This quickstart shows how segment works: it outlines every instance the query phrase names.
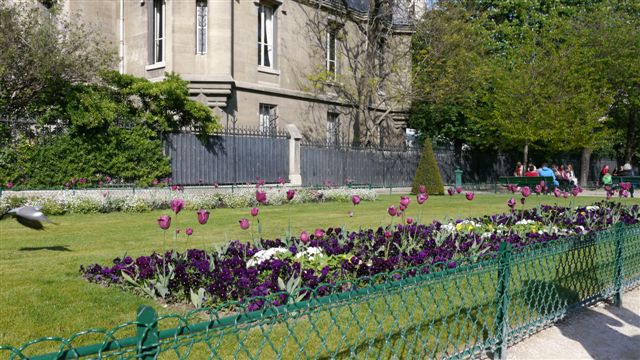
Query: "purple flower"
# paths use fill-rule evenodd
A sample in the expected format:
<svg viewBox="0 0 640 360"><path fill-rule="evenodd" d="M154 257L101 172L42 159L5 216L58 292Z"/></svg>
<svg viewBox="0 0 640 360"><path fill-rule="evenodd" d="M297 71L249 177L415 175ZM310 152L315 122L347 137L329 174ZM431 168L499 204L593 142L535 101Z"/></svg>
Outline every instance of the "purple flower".
<svg viewBox="0 0 640 360"><path fill-rule="evenodd" d="M419 193L421 194L425 194L427 193L425 185L419 185Z"/></svg>
<svg viewBox="0 0 640 360"><path fill-rule="evenodd" d="M465 195L467 200L472 201L474 198L474 193L472 192L466 192L466 194Z"/></svg>
<svg viewBox="0 0 640 360"><path fill-rule="evenodd" d="M512 209L514 209L516 204L516 200L513 198L512 198L507 201L507 205Z"/></svg>
<svg viewBox="0 0 640 360"><path fill-rule="evenodd" d="M353 195L351 201L352 199L352 202L354 206L358 205L361 201L361 200L360 196L356 195Z"/></svg>
<svg viewBox="0 0 640 360"><path fill-rule="evenodd" d="M314 234L316 238L320 238L324 236L325 232L323 230L318 228L318 229L315 230Z"/></svg>
<svg viewBox="0 0 640 360"><path fill-rule="evenodd" d="M197 212L198 222L203 225L206 224L209 218L210 213L208 210L200 209Z"/></svg>
<svg viewBox="0 0 640 360"><path fill-rule="evenodd" d="M526 197L530 196L531 192L531 189L527 186L523 186L521 190L522 196L526 198Z"/></svg>
<svg viewBox="0 0 640 360"><path fill-rule="evenodd" d="M536 188L534 188L536 193L539 194L542 192L542 186L539 184L534 187Z"/></svg>
<svg viewBox="0 0 640 360"><path fill-rule="evenodd" d="M253 207L250 212L253 217L254 217L258 216L259 210L259 208L255 207Z"/></svg>
<svg viewBox="0 0 640 360"><path fill-rule="evenodd" d="M396 216L398 212L398 211L395 206L391 205L393 206L388 207L388 211L387 209L389 215L392 216Z"/></svg>
<svg viewBox="0 0 640 360"><path fill-rule="evenodd" d="M400 200L400 205L404 206L406 209L410 203L410 198L405 196L402 196Z"/></svg>
<svg viewBox="0 0 640 360"><path fill-rule="evenodd" d="M9 189L13 188L14 184L12 183L14 182L8 181L6 184L7 189Z"/></svg>
<svg viewBox="0 0 640 360"><path fill-rule="evenodd" d="M300 239L303 243L307 243L309 240L309 235L306 231L302 231L300 235Z"/></svg>
<svg viewBox="0 0 640 360"><path fill-rule="evenodd" d="M413 221L413 218L409 217L407 217L406 221L409 225L413 223L414 219Z"/></svg>
<svg viewBox="0 0 640 360"><path fill-rule="evenodd" d="M281 185L284 185L286 182L285 178L281 176L277 179L277 183Z"/></svg>
<svg viewBox="0 0 640 360"><path fill-rule="evenodd" d="M562 195L562 193L560 189L556 187L554 190L554 195L557 199L558 198Z"/></svg>
<svg viewBox="0 0 640 360"><path fill-rule="evenodd" d="M422 205L422 204L428 200L428 194L426 193L421 193L416 196L418 204Z"/></svg>
<svg viewBox="0 0 640 360"><path fill-rule="evenodd" d="M191 236L193 233L193 229L191 228L187 228L185 231L185 232L187 236Z"/></svg>
<svg viewBox="0 0 640 360"><path fill-rule="evenodd" d="M264 204L268 201L267 200L266 192L258 190L256 192L256 201L257 199L258 203Z"/></svg>
<svg viewBox="0 0 640 360"><path fill-rule="evenodd" d="M523 206L525 204L526 200L525 196L524 198L523 196L520 200L520 202Z"/></svg>
<svg viewBox="0 0 640 360"><path fill-rule="evenodd" d="M565 192L562 193L563 198L566 198L564 199L568 198L569 194L569 193L565 191Z"/></svg>
<svg viewBox="0 0 640 360"><path fill-rule="evenodd" d="M176 215L182 210L185 204L184 200L180 199L173 199L172 201L171 199L170 206L172 210L173 210Z"/></svg>
<svg viewBox="0 0 640 360"><path fill-rule="evenodd" d="M571 191L572 196L577 197L580 192L580 187L576 186L574 186Z"/></svg>
<svg viewBox="0 0 640 360"><path fill-rule="evenodd" d="M161 217L157 219L157 222L161 229L166 230L170 227L171 221L171 217L167 215L162 215Z"/></svg>
<svg viewBox="0 0 640 360"><path fill-rule="evenodd" d="M456 193L459 194L462 192L462 188L461 187L457 187L456 189Z"/></svg>
<svg viewBox="0 0 640 360"><path fill-rule="evenodd" d="M455 192L453 188L448 188L447 191L450 196L454 195L454 191Z"/></svg>
<svg viewBox="0 0 640 360"><path fill-rule="evenodd" d="M289 201L293 200L293 199L295 195L295 190L291 189L290 189L286 192L287 200Z"/></svg>
<svg viewBox="0 0 640 360"><path fill-rule="evenodd" d="M244 218L243 218L239 220L239 224L241 228L241 229L246 230L249 228L250 224L248 219Z"/></svg>

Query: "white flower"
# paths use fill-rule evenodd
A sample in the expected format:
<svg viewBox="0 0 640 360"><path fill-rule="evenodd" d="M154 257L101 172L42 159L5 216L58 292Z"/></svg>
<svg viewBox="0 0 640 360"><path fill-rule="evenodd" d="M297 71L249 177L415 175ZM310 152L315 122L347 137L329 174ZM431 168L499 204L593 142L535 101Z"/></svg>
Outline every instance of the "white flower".
<svg viewBox="0 0 640 360"><path fill-rule="evenodd" d="M323 257L324 255L321 248L317 247L309 247L304 251L297 253L295 257L297 259L304 257L307 257L308 260L313 260L316 256L319 257Z"/></svg>
<svg viewBox="0 0 640 360"><path fill-rule="evenodd" d="M285 253L290 251L286 248L278 247L258 251L247 263L247 268L261 264L265 261L270 259L274 256L279 253Z"/></svg>

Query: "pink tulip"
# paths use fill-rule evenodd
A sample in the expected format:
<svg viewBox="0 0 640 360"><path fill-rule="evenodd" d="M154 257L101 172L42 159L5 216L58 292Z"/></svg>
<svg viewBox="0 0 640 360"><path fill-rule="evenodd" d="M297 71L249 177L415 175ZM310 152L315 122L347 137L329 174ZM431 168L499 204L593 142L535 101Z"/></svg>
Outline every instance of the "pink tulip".
<svg viewBox="0 0 640 360"><path fill-rule="evenodd" d="M413 221L413 218L409 217L406 219L407 224L409 224L409 225L413 223L414 219Z"/></svg>
<svg viewBox="0 0 640 360"><path fill-rule="evenodd" d="M185 232L187 236L191 236L193 233L193 229L191 228L187 228L185 231Z"/></svg>
<svg viewBox="0 0 640 360"><path fill-rule="evenodd" d="M256 192L256 199L259 203L264 204L268 201L267 200L266 192L258 190Z"/></svg>
<svg viewBox="0 0 640 360"><path fill-rule="evenodd" d="M388 214L391 216L396 216L398 212L398 211L395 207L395 205L394 207L393 205L388 208Z"/></svg>
<svg viewBox="0 0 640 360"><path fill-rule="evenodd" d="M527 186L523 186L521 190L522 195L526 198L526 197L530 196L531 192L531 189Z"/></svg>
<svg viewBox="0 0 640 360"><path fill-rule="evenodd" d="M578 186L574 186L571 191L572 196L577 197L580 192L580 188Z"/></svg>
<svg viewBox="0 0 640 360"><path fill-rule="evenodd" d="M534 188L536 193L539 194L542 192L542 186L538 184L539 185L534 186L536 187Z"/></svg>
<svg viewBox="0 0 640 360"><path fill-rule="evenodd" d="M254 217L258 216L259 210L259 208L255 207L253 207L250 212L253 217Z"/></svg>
<svg viewBox="0 0 640 360"><path fill-rule="evenodd" d="M170 227L171 221L171 217L167 215L162 215L161 217L157 219L157 222L161 229L166 230Z"/></svg>
<svg viewBox="0 0 640 360"><path fill-rule="evenodd" d="M284 185L286 182L285 178L281 176L281 177L278 178L277 183L281 185Z"/></svg>
<svg viewBox="0 0 640 360"><path fill-rule="evenodd" d="M568 198L569 194L569 193L565 191L565 192L562 193L563 198L566 198L564 199Z"/></svg>
<svg viewBox="0 0 640 360"><path fill-rule="evenodd" d="M324 236L324 232L323 230L318 228L318 229L315 230L314 234L316 238L319 238Z"/></svg>
<svg viewBox="0 0 640 360"><path fill-rule="evenodd" d="M621 195L622 197L626 198L630 196L630 192L627 190L622 190Z"/></svg>
<svg viewBox="0 0 640 360"><path fill-rule="evenodd" d="M353 195L351 201L352 199L352 202L354 206L358 205L361 201L361 197L357 195Z"/></svg>
<svg viewBox="0 0 640 360"><path fill-rule="evenodd" d="M421 194L425 194L427 193L425 185L420 185L419 188L419 193Z"/></svg>
<svg viewBox="0 0 640 360"><path fill-rule="evenodd" d="M180 199L173 199L172 201L171 199L170 206L172 210L173 210L175 214L178 214L183 208L185 204L184 200Z"/></svg>
<svg viewBox="0 0 640 360"><path fill-rule="evenodd" d="M388 239L392 237L392 233L389 231L385 231L384 235L386 239L387 238Z"/></svg>
<svg viewBox="0 0 640 360"><path fill-rule="evenodd" d="M258 177L255 179L257 179L256 188L257 188L261 186L265 185L266 181Z"/></svg>
<svg viewBox="0 0 640 360"><path fill-rule="evenodd" d="M302 231L300 235L300 239L303 243L307 243L309 240L309 235L306 231Z"/></svg>
<svg viewBox="0 0 640 360"><path fill-rule="evenodd" d="M289 201L293 200L293 199L295 195L295 190L291 189L290 189L286 192L287 200Z"/></svg>
<svg viewBox="0 0 640 360"><path fill-rule="evenodd" d="M208 210L200 209L197 212L198 222L203 225L206 224L209 218L210 213Z"/></svg>
<svg viewBox="0 0 640 360"><path fill-rule="evenodd" d="M448 188L447 191L450 196L454 195L454 191L455 192L453 188Z"/></svg>
<svg viewBox="0 0 640 360"><path fill-rule="evenodd" d="M461 187L457 187L456 189L456 193L460 194L462 192L462 188Z"/></svg>
<svg viewBox="0 0 640 360"><path fill-rule="evenodd" d="M474 198L474 193L472 192L466 192L466 194L465 195L467 200L472 201Z"/></svg>
<svg viewBox="0 0 640 360"><path fill-rule="evenodd" d="M554 191L554 196L557 198L561 196L562 194L561 190L559 188L555 188Z"/></svg>
<svg viewBox="0 0 640 360"><path fill-rule="evenodd" d="M407 207L408 206L406 206L402 204L400 204L399 207L400 211L405 211Z"/></svg>
<svg viewBox="0 0 640 360"><path fill-rule="evenodd" d="M508 206L513 209L514 208L516 204L516 200L513 198L512 198L508 200L507 203Z"/></svg>
<svg viewBox="0 0 640 360"><path fill-rule="evenodd" d="M410 204L411 200L409 197L403 196L402 196L400 200L400 204L405 206L405 209Z"/></svg>
<svg viewBox="0 0 640 360"><path fill-rule="evenodd" d="M239 220L239 224L241 228L241 229L246 230L249 228L250 224L248 219L244 218L243 218Z"/></svg>
<svg viewBox="0 0 640 360"><path fill-rule="evenodd" d="M417 200L418 204L422 205L422 204L428 200L428 194L426 193L421 193L417 195Z"/></svg>

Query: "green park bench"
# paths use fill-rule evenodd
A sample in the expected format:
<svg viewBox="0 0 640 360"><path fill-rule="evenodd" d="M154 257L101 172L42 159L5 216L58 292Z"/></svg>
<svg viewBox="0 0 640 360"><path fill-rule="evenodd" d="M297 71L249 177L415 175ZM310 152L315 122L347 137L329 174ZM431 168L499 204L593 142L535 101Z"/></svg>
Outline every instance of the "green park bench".
<svg viewBox="0 0 640 360"><path fill-rule="evenodd" d="M533 190L534 187L544 181L546 185L549 189L554 189L553 181L553 177L542 177L538 176L534 177L505 176L499 178L499 184L502 186L506 186L510 184L515 185L520 187L527 186ZM495 189L497 193L497 184Z"/></svg>
<svg viewBox="0 0 640 360"><path fill-rule="evenodd" d="M634 193L634 189L640 189L640 176L612 176L612 184L614 188L618 187L620 183L631 183L632 187L630 191L632 197Z"/></svg>

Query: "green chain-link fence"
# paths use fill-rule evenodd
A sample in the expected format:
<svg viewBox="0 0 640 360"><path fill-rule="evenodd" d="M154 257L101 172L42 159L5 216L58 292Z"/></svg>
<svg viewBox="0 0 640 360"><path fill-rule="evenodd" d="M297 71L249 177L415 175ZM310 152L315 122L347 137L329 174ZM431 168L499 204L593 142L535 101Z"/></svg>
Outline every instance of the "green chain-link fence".
<svg viewBox="0 0 640 360"><path fill-rule="evenodd" d="M606 231L513 249L508 243L502 243L499 252L480 259L466 259L458 268L448 269L442 265L409 269L376 276L372 278L328 285L336 289L332 295L321 297L306 288L298 292L312 292L307 300L250 312L243 310L248 302L226 304L216 309L201 309L185 315L158 316L152 308L142 306L136 320L109 330L88 330L66 338L52 337L35 340L18 347L0 346L0 358L19 359L73 359L77 358L132 359L203 359L247 359L418 358L462 358L485 354L505 358L507 346L532 334L560 319L573 309L608 298L620 304L620 293L640 284L640 225L625 227L618 225ZM255 300L264 300L269 304L276 298L272 297Z"/></svg>

